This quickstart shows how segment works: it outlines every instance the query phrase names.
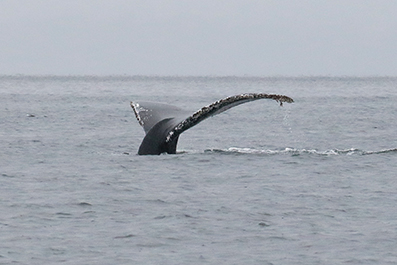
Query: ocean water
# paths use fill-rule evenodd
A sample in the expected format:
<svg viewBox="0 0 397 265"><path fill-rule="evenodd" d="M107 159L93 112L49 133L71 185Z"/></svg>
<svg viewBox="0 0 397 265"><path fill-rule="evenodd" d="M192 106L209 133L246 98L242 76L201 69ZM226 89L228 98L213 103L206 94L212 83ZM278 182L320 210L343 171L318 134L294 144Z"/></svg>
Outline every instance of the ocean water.
<svg viewBox="0 0 397 265"><path fill-rule="evenodd" d="M0 264L306 264L397 264L397 93L397 78L393 77L156 77L132 76L0 76ZM194 111L223 97L248 92L286 94L296 101L281 107L273 100L260 100L242 105L204 121L181 135L176 155L140 156L136 154L144 134L129 105L130 101L160 101Z"/></svg>

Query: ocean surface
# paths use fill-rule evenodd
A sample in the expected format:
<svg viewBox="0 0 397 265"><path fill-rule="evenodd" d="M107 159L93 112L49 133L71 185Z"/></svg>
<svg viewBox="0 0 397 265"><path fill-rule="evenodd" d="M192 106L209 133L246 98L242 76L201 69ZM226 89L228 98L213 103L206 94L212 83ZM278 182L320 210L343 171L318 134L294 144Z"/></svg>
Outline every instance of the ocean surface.
<svg viewBox="0 0 397 265"><path fill-rule="evenodd" d="M0 264L303 264L397 264L397 77L200 77L91 76L0 76ZM296 102L282 106L272 100L260 100L238 106L203 122L180 135L177 155L138 156L137 151L145 133L138 123L130 106L130 101L156 101L171 104L193 112L221 98L248 92L284 94L293 98Z"/></svg>

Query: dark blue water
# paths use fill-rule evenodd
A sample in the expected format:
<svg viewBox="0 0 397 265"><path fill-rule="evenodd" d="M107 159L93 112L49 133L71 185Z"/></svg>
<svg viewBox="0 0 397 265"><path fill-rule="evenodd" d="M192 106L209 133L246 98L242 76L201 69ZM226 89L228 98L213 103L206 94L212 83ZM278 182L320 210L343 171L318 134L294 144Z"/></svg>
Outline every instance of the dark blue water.
<svg viewBox="0 0 397 265"><path fill-rule="evenodd" d="M315 77L290 78L228 77L51 77L1 76L0 84L0 264L241 264L397 264L397 186L396 97L397 78ZM137 156L137 151L144 134L129 105L130 101L159 101L194 111L223 97L248 92L263 92L289 95L296 102L282 107L272 100L261 100L236 107L201 123L181 135L177 155Z"/></svg>

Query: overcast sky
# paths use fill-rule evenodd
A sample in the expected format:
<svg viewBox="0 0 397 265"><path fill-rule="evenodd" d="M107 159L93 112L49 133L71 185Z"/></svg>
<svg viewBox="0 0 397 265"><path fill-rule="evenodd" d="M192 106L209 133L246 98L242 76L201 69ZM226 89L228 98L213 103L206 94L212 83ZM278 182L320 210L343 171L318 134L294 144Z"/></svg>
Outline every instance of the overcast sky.
<svg viewBox="0 0 397 265"><path fill-rule="evenodd" d="M397 0L176 0L0 0L0 74L113 75L243 75L265 76L284 75L290 76L311 75L343 75L374 76L397 75Z"/></svg>

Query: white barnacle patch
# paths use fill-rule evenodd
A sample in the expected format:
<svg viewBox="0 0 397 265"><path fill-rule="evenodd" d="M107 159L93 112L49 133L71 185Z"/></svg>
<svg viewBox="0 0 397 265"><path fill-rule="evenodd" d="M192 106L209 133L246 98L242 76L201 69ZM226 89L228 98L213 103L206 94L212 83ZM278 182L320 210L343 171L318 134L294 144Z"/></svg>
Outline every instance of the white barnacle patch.
<svg viewBox="0 0 397 265"><path fill-rule="evenodd" d="M141 117L140 114L141 109L139 103L136 103L130 102L130 104L133 110L136 117L136 118L141 126L145 125L144 124L144 122Z"/></svg>
<svg viewBox="0 0 397 265"><path fill-rule="evenodd" d="M172 131L170 131L167 136L166 139L166 141L167 143L171 141L172 137L174 134L174 132Z"/></svg>

